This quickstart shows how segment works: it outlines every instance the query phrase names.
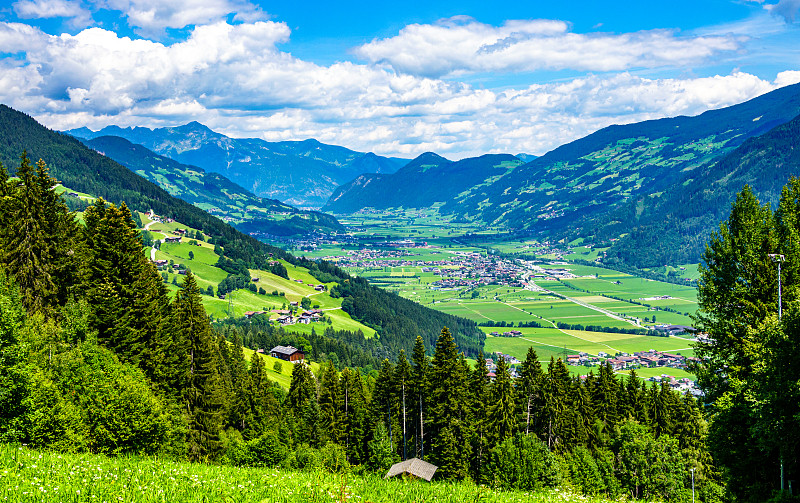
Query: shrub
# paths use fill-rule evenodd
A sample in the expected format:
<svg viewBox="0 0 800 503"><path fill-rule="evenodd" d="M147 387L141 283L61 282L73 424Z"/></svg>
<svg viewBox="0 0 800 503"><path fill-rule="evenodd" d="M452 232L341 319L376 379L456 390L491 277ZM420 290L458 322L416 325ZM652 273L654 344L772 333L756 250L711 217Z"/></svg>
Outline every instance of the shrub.
<svg viewBox="0 0 800 503"><path fill-rule="evenodd" d="M496 485L502 488L529 491L539 490L548 487L555 487L561 482L561 477L558 460L535 435L518 434L514 437L504 441L493 449L490 454L489 470Z"/></svg>

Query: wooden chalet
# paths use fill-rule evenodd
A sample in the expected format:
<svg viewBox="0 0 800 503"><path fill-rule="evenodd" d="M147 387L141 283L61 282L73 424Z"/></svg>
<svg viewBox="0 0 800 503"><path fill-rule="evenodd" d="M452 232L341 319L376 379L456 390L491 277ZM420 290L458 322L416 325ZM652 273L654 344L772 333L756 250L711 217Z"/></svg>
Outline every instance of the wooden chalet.
<svg viewBox="0 0 800 503"><path fill-rule="evenodd" d="M291 346L275 346L270 352L271 356L285 361L296 362L300 362L304 361L305 357L304 353L300 350Z"/></svg>
<svg viewBox="0 0 800 503"><path fill-rule="evenodd" d="M421 479L430 482L438 467L430 463L424 461L418 458L414 458L398 463L391 466L384 478L385 479L399 475Z"/></svg>

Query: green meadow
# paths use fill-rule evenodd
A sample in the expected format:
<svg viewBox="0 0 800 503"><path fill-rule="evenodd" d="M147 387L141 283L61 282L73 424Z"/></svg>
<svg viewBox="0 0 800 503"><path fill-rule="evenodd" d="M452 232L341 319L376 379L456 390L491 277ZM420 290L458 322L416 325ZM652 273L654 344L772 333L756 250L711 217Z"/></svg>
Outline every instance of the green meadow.
<svg viewBox="0 0 800 503"><path fill-rule="evenodd" d="M467 482L456 483L438 482L431 483L399 479L384 480L381 474L330 473L326 470L304 471L270 468L249 468L169 461L155 457L121 456L112 458L100 455L59 453L33 450L19 446L0 444L0 500L17 503L100 502L154 503L158 502L181 503L227 502L246 503L321 503L355 501L378 503L396 503L490 501L498 503L559 503L604 501L598 498L582 496L557 489L529 493L492 489Z"/></svg>

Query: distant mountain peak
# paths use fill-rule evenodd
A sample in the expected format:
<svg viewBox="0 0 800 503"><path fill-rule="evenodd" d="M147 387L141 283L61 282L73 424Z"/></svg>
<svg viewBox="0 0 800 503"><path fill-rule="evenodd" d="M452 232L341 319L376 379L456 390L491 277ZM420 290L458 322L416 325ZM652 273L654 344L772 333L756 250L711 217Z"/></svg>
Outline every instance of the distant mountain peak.
<svg viewBox="0 0 800 503"><path fill-rule="evenodd" d="M205 125L197 121L192 121L184 125L173 128L174 130L182 132L194 132L213 133L218 134Z"/></svg>

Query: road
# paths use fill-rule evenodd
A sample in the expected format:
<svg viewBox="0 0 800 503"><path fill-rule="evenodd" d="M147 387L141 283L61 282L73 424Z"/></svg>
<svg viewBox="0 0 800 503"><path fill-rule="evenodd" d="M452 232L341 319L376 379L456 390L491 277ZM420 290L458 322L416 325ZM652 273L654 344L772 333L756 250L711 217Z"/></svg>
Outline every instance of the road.
<svg viewBox="0 0 800 503"><path fill-rule="evenodd" d="M150 261L155 262L156 251L155 244L159 242L159 240L154 240L153 246L151 247L150 254ZM152 226L157 221L153 220L152 220L144 226L145 230L149 231L150 226Z"/></svg>

